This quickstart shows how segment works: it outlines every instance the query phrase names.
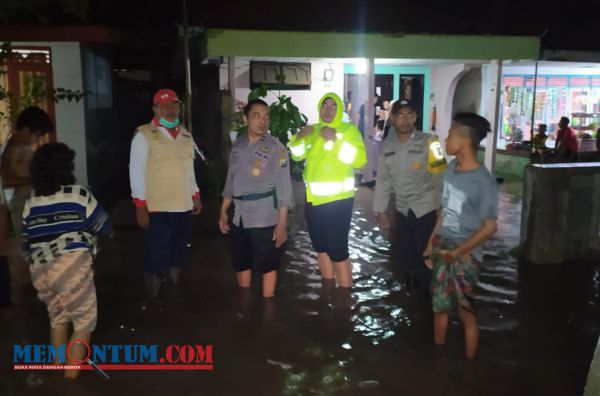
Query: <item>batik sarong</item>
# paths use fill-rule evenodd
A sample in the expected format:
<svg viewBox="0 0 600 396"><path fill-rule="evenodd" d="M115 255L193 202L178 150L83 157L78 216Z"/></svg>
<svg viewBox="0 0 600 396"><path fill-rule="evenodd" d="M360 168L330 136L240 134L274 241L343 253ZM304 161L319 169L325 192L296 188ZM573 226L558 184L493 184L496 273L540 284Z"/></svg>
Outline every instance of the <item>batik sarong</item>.
<svg viewBox="0 0 600 396"><path fill-rule="evenodd" d="M474 289L478 281L479 267L481 263L472 256L455 259L454 263L450 263L441 256L440 252L444 250L451 251L456 248L456 244L442 238L435 237L434 240L433 252L431 258L433 262L432 281L431 287L432 295L432 303L434 313L447 312L455 309L457 304L466 310L473 313L475 312L474 303Z"/></svg>
<svg viewBox="0 0 600 396"><path fill-rule="evenodd" d="M38 296L47 305L51 327L56 328L73 321L74 330L93 331L97 320L97 306L95 286L93 281L92 256L89 251L77 250L64 253L54 260L45 264L34 264L30 266L33 286L38 290Z"/></svg>

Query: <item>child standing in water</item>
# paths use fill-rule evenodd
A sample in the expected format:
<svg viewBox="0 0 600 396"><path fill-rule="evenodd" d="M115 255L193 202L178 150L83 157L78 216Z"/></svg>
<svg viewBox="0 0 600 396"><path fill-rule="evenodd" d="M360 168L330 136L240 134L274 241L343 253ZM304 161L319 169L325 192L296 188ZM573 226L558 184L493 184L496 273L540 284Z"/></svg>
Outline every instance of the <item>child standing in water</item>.
<svg viewBox="0 0 600 396"><path fill-rule="evenodd" d="M465 344L465 356L470 359L475 357L479 338L478 327L474 306L474 292L483 255L481 245L495 234L498 209L498 191L496 179L492 175L477 159L477 148L490 130L490 123L484 118L474 113L459 113L454 116L446 143L446 153L456 157L449 165L445 172L443 182L442 207L436 225L424 254L424 262L432 271L432 302L434 314L434 338L437 345L445 345L448 322L448 312L458 307L459 315L464 326Z"/></svg>
<svg viewBox="0 0 600 396"><path fill-rule="evenodd" d="M26 201L23 214L23 239L25 255L30 265L32 281L40 299L45 303L48 309L51 329L50 336L52 345L56 348L69 343L69 324L73 323L74 330L71 339L89 342L97 320L97 305L92 266L93 258L97 250L96 246L95 235L106 236L111 232L107 216L88 189L75 183L74 170L75 152L63 143L53 143L42 146L35 152L31 164L31 174L33 189L31 197ZM82 344L74 344L69 351L67 364L78 364L87 352ZM77 378L79 370L66 370L64 378Z"/></svg>

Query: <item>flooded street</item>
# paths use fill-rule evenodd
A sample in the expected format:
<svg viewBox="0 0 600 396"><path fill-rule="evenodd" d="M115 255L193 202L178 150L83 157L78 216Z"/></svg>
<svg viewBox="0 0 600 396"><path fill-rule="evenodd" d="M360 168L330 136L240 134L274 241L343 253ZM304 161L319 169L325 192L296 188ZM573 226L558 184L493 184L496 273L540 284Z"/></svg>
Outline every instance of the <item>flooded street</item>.
<svg viewBox="0 0 600 396"><path fill-rule="evenodd" d="M92 339L93 344L213 344L214 371L109 371L112 380L106 382L94 372L83 372L78 382L65 383L57 372L16 372L11 369L13 344L48 344L48 320L44 305L38 301L31 286L17 288L15 308L0 311L1 366L0 395L220 395L581 395L600 328L600 269L590 263L570 263L562 265L520 265L509 253L519 242L521 183L501 184L499 231L487 247L476 298L481 335L478 357L474 362L463 359L463 331L454 315L445 348L433 346L431 306L425 299L404 289L391 259L392 249L378 231L371 212L372 190L359 187L355 206L350 240L355 285L350 296L321 283L300 206L290 216L290 238L279 278L276 300L264 304L256 277L252 295L239 295L230 265L226 239L217 234L217 202L208 202L194 229L190 259L185 268L181 296L166 299L163 309L143 310L143 288L139 257L143 233L135 225L132 206L125 201L113 211L115 238L103 244L95 265L99 310L98 324Z"/></svg>

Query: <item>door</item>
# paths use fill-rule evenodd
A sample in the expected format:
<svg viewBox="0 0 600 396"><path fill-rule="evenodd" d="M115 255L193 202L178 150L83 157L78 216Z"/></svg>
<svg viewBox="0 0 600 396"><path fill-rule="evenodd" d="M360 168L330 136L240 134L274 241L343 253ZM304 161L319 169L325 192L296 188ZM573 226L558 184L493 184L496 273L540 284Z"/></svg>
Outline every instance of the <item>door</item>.
<svg viewBox="0 0 600 396"><path fill-rule="evenodd" d="M409 75L403 73L400 77L400 82L399 87L400 91L397 97L399 97L401 101L406 101L417 111L417 117L416 128L419 130L423 130L423 110L424 88L424 75L420 74Z"/></svg>

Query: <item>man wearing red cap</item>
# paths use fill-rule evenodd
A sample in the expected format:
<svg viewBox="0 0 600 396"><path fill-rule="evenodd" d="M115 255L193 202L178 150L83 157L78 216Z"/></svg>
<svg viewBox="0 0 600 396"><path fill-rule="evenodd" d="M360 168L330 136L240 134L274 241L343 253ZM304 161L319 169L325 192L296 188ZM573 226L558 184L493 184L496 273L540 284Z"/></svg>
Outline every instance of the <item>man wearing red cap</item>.
<svg viewBox="0 0 600 396"><path fill-rule="evenodd" d="M155 93L153 110L155 115L151 122L137 128L131 147L130 164L130 180L133 200L136 207L137 223L146 231L146 244L143 260L144 279L147 296L150 301L157 301L160 290L162 278L168 274L171 282L175 285L180 281L181 266L186 256L193 214L199 214L202 209L199 190L196 183L194 169L194 144L192 136L179 122L180 102L175 92L169 89L162 89Z"/></svg>

